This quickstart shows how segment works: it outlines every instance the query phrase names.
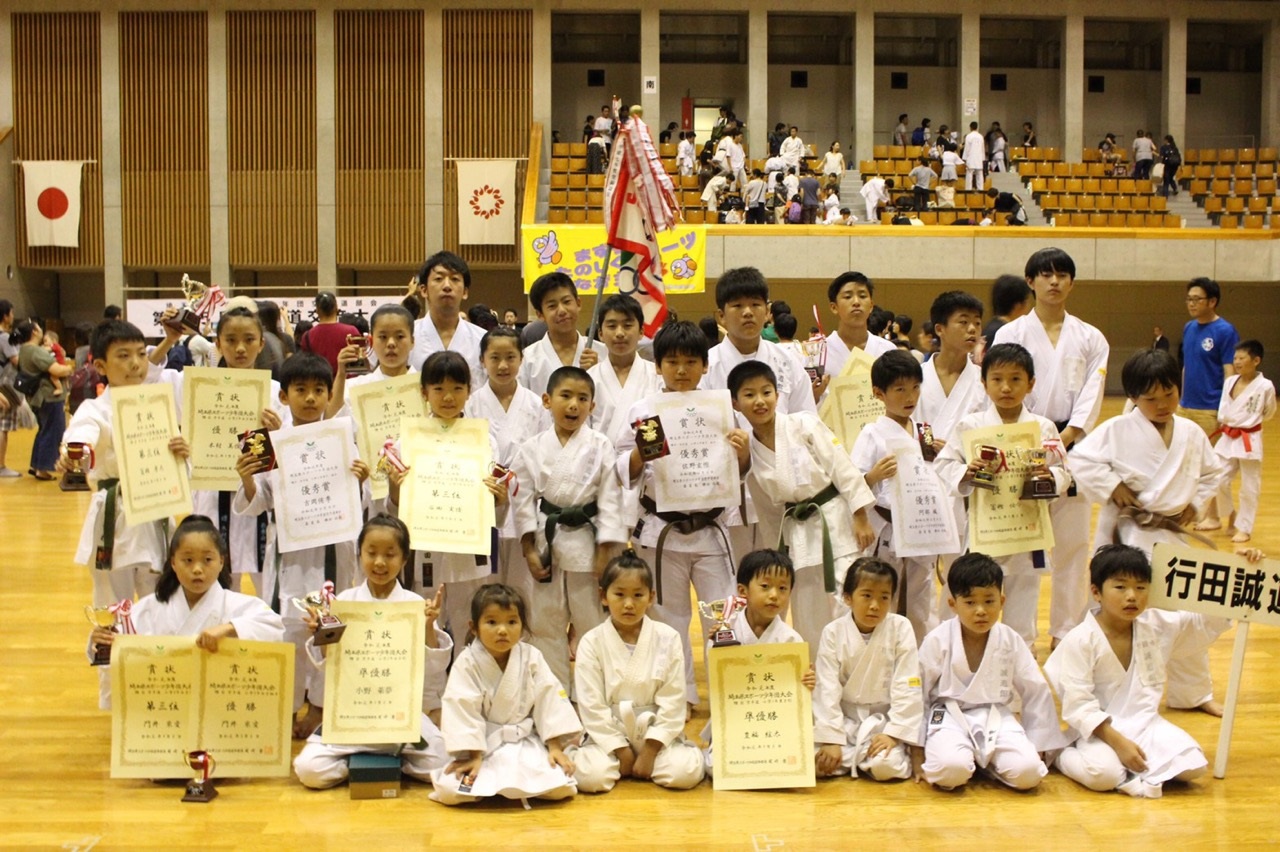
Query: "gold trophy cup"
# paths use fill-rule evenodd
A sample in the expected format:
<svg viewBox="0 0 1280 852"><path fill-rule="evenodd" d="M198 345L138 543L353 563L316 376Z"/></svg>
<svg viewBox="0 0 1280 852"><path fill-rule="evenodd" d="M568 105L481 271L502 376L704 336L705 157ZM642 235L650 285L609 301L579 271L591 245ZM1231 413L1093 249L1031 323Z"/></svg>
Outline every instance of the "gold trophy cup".
<svg viewBox="0 0 1280 852"><path fill-rule="evenodd" d="M196 777L188 783L182 801L186 802L207 803L213 800L218 794L211 777L217 763L207 751L199 750L186 752L185 758L187 765L197 773Z"/></svg>
<svg viewBox="0 0 1280 852"><path fill-rule="evenodd" d="M1032 472L1032 468L1042 468L1047 464L1048 452L1043 448L1032 448L1021 451L1021 459L1028 468L1021 493L1019 499L1052 499L1057 496L1055 483L1052 477L1035 476Z"/></svg>
<svg viewBox="0 0 1280 852"><path fill-rule="evenodd" d="M179 309L177 315L164 324L168 327L180 332L184 330L190 333L199 333L201 329L201 319L199 314L193 309L205 296L208 286L204 283L190 279L188 275L184 274L180 283L186 305Z"/></svg>
<svg viewBox="0 0 1280 852"><path fill-rule="evenodd" d="M716 624L711 636L713 647L724 647L741 645L732 628L728 625L728 621L737 610L745 605L745 599L735 596L731 596L727 599L708 602L698 601L698 607L704 617L714 620Z"/></svg>
<svg viewBox="0 0 1280 852"><path fill-rule="evenodd" d="M317 614L320 623L313 636L313 644L317 646L331 644L339 640L346 628L345 624L330 612L330 603L333 599L333 584L327 581L321 590L307 594L302 600L293 598L293 605L306 615Z"/></svg>
<svg viewBox="0 0 1280 852"><path fill-rule="evenodd" d="M985 464L985 468L976 472L972 481L973 486L995 491L997 487L994 478L994 468L1001 458L1002 453L998 448L988 445L980 445L977 449L978 458Z"/></svg>
<svg viewBox="0 0 1280 852"><path fill-rule="evenodd" d="M101 607L85 606L84 610L87 618L93 626L117 632L117 614L111 607ZM95 645L93 658L91 665L96 666L109 665L111 656L111 645Z"/></svg>
<svg viewBox="0 0 1280 852"><path fill-rule="evenodd" d="M67 442L66 447L66 457L69 465L67 471L63 473L59 485L61 491L90 491L87 479L87 474L94 464L94 455L92 446L83 442Z"/></svg>

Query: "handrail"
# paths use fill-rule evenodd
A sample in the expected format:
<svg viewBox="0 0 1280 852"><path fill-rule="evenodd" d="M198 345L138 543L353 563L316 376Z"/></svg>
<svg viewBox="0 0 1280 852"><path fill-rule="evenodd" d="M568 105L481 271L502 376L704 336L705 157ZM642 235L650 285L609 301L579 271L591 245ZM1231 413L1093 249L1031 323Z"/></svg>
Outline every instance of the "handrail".
<svg viewBox="0 0 1280 852"><path fill-rule="evenodd" d="M535 224L541 165L541 151L543 135L543 128L540 122L532 122L530 131L529 150L526 170L522 216L522 224L530 225Z"/></svg>

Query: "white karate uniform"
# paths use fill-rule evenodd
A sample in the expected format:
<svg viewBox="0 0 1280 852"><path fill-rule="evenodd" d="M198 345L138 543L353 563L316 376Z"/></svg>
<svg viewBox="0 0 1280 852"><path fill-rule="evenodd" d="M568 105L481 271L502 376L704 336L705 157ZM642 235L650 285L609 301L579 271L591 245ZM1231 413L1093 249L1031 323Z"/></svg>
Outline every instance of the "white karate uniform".
<svg viewBox="0 0 1280 852"><path fill-rule="evenodd" d="M691 583L699 600L708 602L726 598L736 588L735 571L728 545L727 511L723 511L710 525L688 535L672 530L664 542L662 576L657 578L659 587L665 586L665 590L648 614L653 618L672 627L682 635L686 670L686 698L689 703L697 703L698 697L694 673L692 647L688 634L693 612L689 589ZM633 482L629 477L629 456L636 445L634 432L625 432L616 446L618 476L624 488L634 491L636 501L643 495L654 496L654 466L671 463L669 456L645 464L641 475ZM641 507L640 518L632 537L641 556L658 572L656 545L667 522ZM655 414L656 397L650 397L632 404L626 419L630 422ZM703 635L707 635L714 623L702 616Z"/></svg>
<svg viewBox="0 0 1280 852"><path fill-rule="evenodd" d="M798 169L807 152L802 139L798 136L787 136L782 142L779 149L779 155L784 161L788 170L793 169Z"/></svg>
<svg viewBox="0 0 1280 852"><path fill-rule="evenodd" d="M540 397L546 392L548 382L552 373L557 369L566 365L562 363L548 334L523 350L523 359L517 380ZM582 354L589 342L585 336L579 333L573 362L574 366L580 366ZM591 348L595 350L601 362L608 358L608 348L598 341L590 341Z"/></svg>
<svg viewBox="0 0 1280 852"><path fill-rule="evenodd" d="M815 746L838 745L842 748L841 768L834 773L856 775L859 770L879 781L910 778L912 767L907 745L920 745L924 710L920 669L915 636L908 619L890 613L869 635L861 633L851 614L832 622L823 629L816 665L816 686L812 698ZM871 758L866 757L873 737L884 733L900 741L896 746Z"/></svg>
<svg viewBox="0 0 1280 852"><path fill-rule="evenodd" d="M1089 433L1097 422L1103 397L1110 345L1098 329L1068 314L1064 319L1056 346L1051 342L1040 319L1033 312L1007 323L998 330L991 344L1018 343L1031 351L1036 369L1036 385L1024 401L1025 408L1058 424L1065 423ZM1082 620L1089 604L1087 563L1090 555L1089 536L1091 509L1088 497L1067 495L1055 500L1050 510L1056 544L1051 554L1052 574L1050 614L1050 636L1060 639Z"/></svg>
<svg viewBox="0 0 1280 852"><path fill-rule="evenodd" d="M1228 465L1218 492L1218 516L1225 518L1232 512L1231 483L1238 469L1241 475L1238 510L1234 524L1237 531L1251 535L1255 521L1261 485L1263 438L1261 424L1274 416L1277 408L1276 393L1273 383L1260 373L1233 400L1231 393L1240 378L1237 374L1226 378L1218 412L1218 422L1225 427L1245 432L1231 436L1224 431L1214 446L1214 451Z"/></svg>
<svg viewBox="0 0 1280 852"><path fill-rule="evenodd" d="M880 220L877 214L879 204L888 204L891 200L890 194L886 185L886 179L878 177L873 177L862 186L860 191L864 199L867 223L876 223Z"/></svg>
<svg viewBox="0 0 1280 852"><path fill-rule="evenodd" d="M834 332L826 337L826 359L824 373L834 378L840 375L850 354L850 348L839 335ZM897 350L896 346L884 338L869 334L863 350L874 360L886 352Z"/></svg>
<svg viewBox="0 0 1280 852"><path fill-rule="evenodd" d="M598 514L587 524L577 526L557 525L550 550L551 582L532 584L527 641L541 651L550 668L567 690L573 685L567 632L571 621L579 638L599 625L604 619L594 567L597 545L607 543L625 544L630 536L623 520L622 487L617 476L614 445L605 435L583 425L562 445L554 426L526 441L514 458L512 468L522 486L513 501L517 539L533 532L538 553L547 554L545 501L562 509L596 504Z"/></svg>
<svg viewBox="0 0 1280 852"><path fill-rule="evenodd" d="M584 746L571 752L578 788L584 792L608 792L620 778L620 762L613 752L628 745L637 753L649 739L662 743L656 755L651 780L660 786L675 789L689 789L700 783L704 775L702 752L683 735L686 712L682 647L679 634L673 628L645 617L635 646L624 643L610 619L586 633L579 642L574 677L579 712L587 736Z"/></svg>
<svg viewBox="0 0 1280 852"><path fill-rule="evenodd" d="M761 338L756 352L745 356L727 338L710 349L708 371L700 384L700 389L728 389L728 373L736 366L747 361L758 361L768 364L777 376L778 412L783 413L802 411L816 412L811 380L801 365L777 344Z"/></svg>
<svg viewBox="0 0 1280 852"><path fill-rule="evenodd" d="M563 799L576 795L576 781L550 762L545 741L579 735L583 728L564 690L537 649L522 641L513 646L503 669L477 639L462 649L453 664L443 696L441 728L447 750L452 757L465 752L483 753L483 761L470 786L444 768L434 771L432 800L448 805L462 804L489 797Z"/></svg>
<svg viewBox="0 0 1280 852"><path fill-rule="evenodd" d="M938 624L935 572L936 557L899 557L894 546L893 525L877 511L872 511L870 519L877 536L874 554L896 568L899 578L897 598L905 600L906 614L915 631L918 642ZM865 474L883 457L902 447L915 456L924 457L912 422L910 433L885 414L862 429L851 451L851 458L856 468ZM891 512L906 511L906 507L896 506L893 476L871 486L877 506ZM957 552L962 544L957 540L948 552Z"/></svg>
<svg viewBox="0 0 1280 852"><path fill-rule="evenodd" d="M350 755L364 753L394 755L400 758L402 772L420 780L430 782L432 773L448 764L448 757L440 731L424 711L421 718L421 747L417 744L350 745L324 744L321 729L313 733L302 750L294 760L294 769L301 783L309 788L320 789L336 786L348 778ZM446 671L452 655L453 640L438 627L433 627L437 646L424 648L424 706L438 707L445 685ZM397 585L386 598L376 598L365 583L338 594L338 601L372 602L382 601L395 602L424 601L420 596ZM312 658L312 664L319 666L323 675L323 659Z"/></svg>
<svg viewBox="0 0 1280 852"><path fill-rule="evenodd" d="M234 627L237 639L268 642L284 641L284 627L280 617L258 598L233 592L214 582L192 609L188 604L184 590L180 586L165 602L161 602L152 594L142 598L132 609L131 618L136 634L162 636L198 636L206 630L229 623ZM105 710L111 709L110 677L100 680L99 707ZM102 666L101 671L109 674L109 666ZM92 659L93 647L90 639L89 655Z"/></svg>
<svg viewBox="0 0 1280 852"><path fill-rule="evenodd" d="M810 647L811 660L816 659L819 641L827 624L842 611L840 591L846 570L859 550L853 533L852 516L858 509L872 505L875 500L863 477L829 429L812 413L776 414L774 449L769 449L753 436L750 442L751 466L745 481L758 517L761 544L770 548L785 542L796 571L791 601L793 625ZM840 493L805 520L785 516L786 504L810 501L834 483ZM835 591L828 594L824 584L823 546L824 530L834 559Z"/></svg>
<svg viewBox="0 0 1280 852"><path fill-rule="evenodd" d="M927 782L947 790L966 784L979 767L1005 785L1022 790L1035 788L1048 771L1039 754L1063 748L1069 742L1062 733L1051 690L1025 642L1010 627L997 622L989 632L983 658L976 672L970 669L966 656L959 619L954 617L940 624L921 644L919 655L924 684L925 728L925 761L922 768ZM1021 721L1015 717L1011 704L1016 693L1022 699Z"/></svg>
<svg viewBox="0 0 1280 852"><path fill-rule="evenodd" d="M266 565L263 574L262 599L274 605L278 602L279 612L284 621L285 640L295 644L294 709L300 709L305 699L315 708L323 705L323 676L307 661L306 644L310 637L303 615L292 602L320 589L325 581L324 563L325 547L321 546L282 553ZM248 500L243 485L236 492L231 509L234 514L253 517L273 509L273 492L278 487L279 469L253 475L256 491L252 501ZM342 592L363 580L358 564L355 541L334 544L336 575L335 588ZM270 539L276 539L275 521L273 517L268 533Z"/></svg>
<svg viewBox="0 0 1280 852"><path fill-rule="evenodd" d="M686 139L681 139L677 146L677 157L676 157L678 172L681 176L690 176L694 174L694 168L695 160L693 143Z"/></svg>
<svg viewBox="0 0 1280 852"><path fill-rule="evenodd" d="M966 167L966 190L983 190L982 174L986 162L985 147L985 139L979 131L973 129L965 137L961 155Z"/></svg>
<svg viewBox="0 0 1280 852"><path fill-rule="evenodd" d="M1036 569L1031 552L995 557L1004 572L1003 590L1007 598L1002 617L1003 623L1011 627L1032 647L1037 635L1037 619L1041 579L1049 574L1047 558L1041 568ZM970 498L974 490L972 482L960 483L968 468L969 460L962 444L962 434L972 429L999 425L1004 421L993 406L983 411L966 416L957 423L948 441L935 462L935 468L946 487L959 498ZM1017 423L1035 422L1039 424L1042 446L1053 448L1047 455L1048 467L1053 476L1056 495L1064 495L1071 483L1071 477L1064 465L1060 437L1056 426L1048 419L1032 413L1023 406ZM971 503L971 510L975 509L976 503Z"/></svg>
<svg viewBox="0 0 1280 852"><path fill-rule="evenodd" d="M444 346L439 333L429 313L414 323L414 344L409 356L409 364L416 371L420 371L427 358L435 352L448 350L458 352L466 359L471 373L471 388L478 388L488 380L480 354L480 342L486 332L482 328L467 321L464 317L460 317L457 327L448 346Z"/></svg>
<svg viewBox="0 0 1280 852"><path fill-rule="evenodd" d="M662 392L663 382L653 362L637 356L628 373L625 384L620 383L616 372L606 357L588 371L595 384L595 406L590 423L592 428L605 434L616 447L625 434L634 432L634 426L625 419L632 405L637 401ZM638 493L633 489L625 489L623 497L624 525L629 529L634 528L639 516Z"/></svg>
<svg viewBox="0 0 1280 852"><path fill-rule="evenodd" d="M1166 670L1172 656L1183 651L1178 645L1207 648L1230 624L1229 620L1190 613L1147 609L1134 622L1130 666L1122 666L1093 614L1068 634L1045 663L1045 675L1062 700L1062 714L1074 743L1060 754L1056 765L1065 775L1094 791L1120 790L1137 797L1159 798L1163 782L1175 778L1187 780L1204 773L1208 761L1195 739L1159 714L1159 705L1166 682ZM1111 747L1093 734L1108 719L1115 730L1136 743L1146 755L1147 771L1140 773L1129 773ZM1170 680L1171 701L1174 685Z"/></svg>

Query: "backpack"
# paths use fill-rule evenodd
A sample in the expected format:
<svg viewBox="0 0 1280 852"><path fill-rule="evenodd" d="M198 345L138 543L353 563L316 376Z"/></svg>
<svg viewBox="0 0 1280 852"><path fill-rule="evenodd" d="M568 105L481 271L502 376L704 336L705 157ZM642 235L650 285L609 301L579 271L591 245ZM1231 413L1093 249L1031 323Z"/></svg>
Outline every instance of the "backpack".
<svg viewBox="0 0 1280 852"><path fill-rule="evenodd" d="M797 224L802 221L802 207L799 202L793 201L788 204L786 214L786 218L789 223Z"/></svg>
<svg viewBox="0 0 1280 852"><path fill-rule="evenodd" d="M925 136L924 129L922 126L914 129L911 136L911 144L914 146L922 146L925 142Z"/></svg>
<svg viewBox="0 0 1280 852"><path fill-rule="evenodd" d="M165 368L181 372L187 366L194 366L194 360L189 347L190 335L176 342L170 349L167 355Z"/></svg>
<svg viewBox="0 0 1280 852"><path fill-rule="evenodd" d="M86 361L80 368L76 369L70 378L68 395L70 412L74 413L83 402L97 397L102 380L91 359Z"/></svg>

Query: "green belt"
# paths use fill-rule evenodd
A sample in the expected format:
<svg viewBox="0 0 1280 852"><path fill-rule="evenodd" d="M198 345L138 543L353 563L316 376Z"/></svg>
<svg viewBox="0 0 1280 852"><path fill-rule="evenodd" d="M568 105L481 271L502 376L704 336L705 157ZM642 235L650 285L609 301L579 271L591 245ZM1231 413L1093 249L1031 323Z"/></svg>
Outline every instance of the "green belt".
<svg viewBox="0 0 1280 852"><path fill-rule="evenodd" d="M115 478L97 480L97 489L105 492L105 497L103 509L103 530L102 539L95 558L95 568L99 570L110 570L112 566L112 552L114 547L119 479Z"/></svg>
<svg viewBox="0 0 1280 852"><path fill-rule="evenodd" d="M640 505L647 511L665 522L656 544L654 571L656 584L656 593L657 603L661 604L663 600L662 583L662 557L667 535L673 530L683 535L690 535L713 525L715 521L723 512L722 508L709 511L685 513L677 512L659 512L653 499L646 495L641 495ZM726 552L732 562L732 552L726 535L720 525L715 525L724 542Z"/></svg>
<svg viewBox="0 0 1280 852"><path fill-rule="evenodd" d="M777 549L785 555L789 550L784 537L785 520L789 517L801 522L806 521L816 513L822 525L822 549L824 584L827 593L837 592L834 569L834 559L828 524L820 507L839 496L839 491L833 482L819 493L808 500L786 503L779 531L779 539Z"/></svg>
<svg viewBox="0 0 1280 852"><path fill-rule="evenodd" d="M590 525L595 529L592 519L598 514L598 504L594 501L581 505L565 507L560 507L543 498L540 501L540 511L546 515L545 530L545 536L547 544L548 558L543 562L549 567L551 549L557 527L561 526L572 528Z"/></svg>

